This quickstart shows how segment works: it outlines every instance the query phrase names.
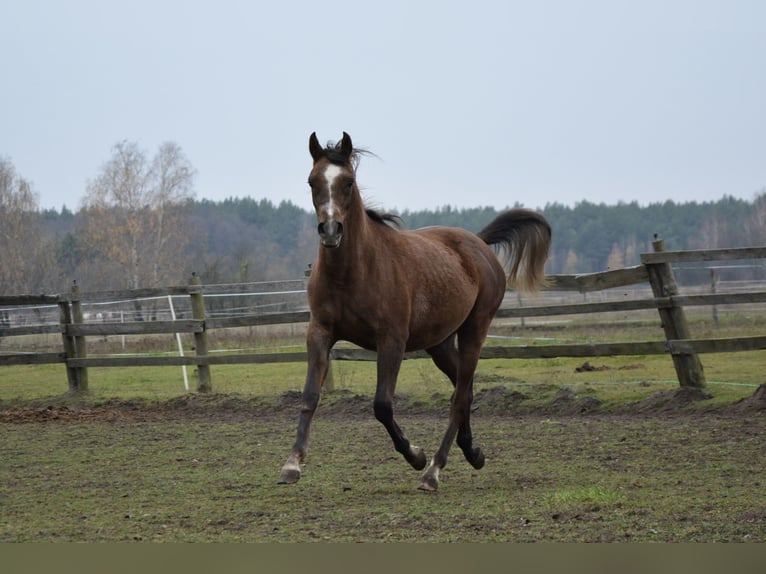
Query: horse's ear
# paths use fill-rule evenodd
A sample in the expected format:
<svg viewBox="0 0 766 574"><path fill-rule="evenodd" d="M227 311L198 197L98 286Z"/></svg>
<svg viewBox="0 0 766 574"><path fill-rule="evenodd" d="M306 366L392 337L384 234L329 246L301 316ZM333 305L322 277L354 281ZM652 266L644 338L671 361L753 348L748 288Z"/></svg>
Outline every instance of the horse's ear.
<svg viewBox="0 0 766 574"><path fill-rule="evenodd" d="M309 141L309 149L311 156L315 162L320 160L324 155L324 151L317 138L316 132L312 132Z"/></svg>
<svg viewBox="0 0 766 574"><path fill-rule="evenodd" d="M341 153L346 156L350 158L353 152L353 146L352 141L349 135L344 131L341 143Z"/></svg>

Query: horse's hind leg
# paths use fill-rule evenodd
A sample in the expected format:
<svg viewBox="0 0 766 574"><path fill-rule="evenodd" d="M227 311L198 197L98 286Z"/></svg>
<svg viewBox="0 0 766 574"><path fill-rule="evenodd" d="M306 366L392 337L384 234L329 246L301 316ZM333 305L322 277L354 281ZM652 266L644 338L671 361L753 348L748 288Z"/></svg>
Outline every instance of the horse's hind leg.
<svg viewBox="0 0 766 574"><path fill-rule="evenodd" d="M453 442L457 436L457 442L469 463L475 468L482 468L486 460L480 448L473 448L473 439L470 424L470 410L473 399L473 379L486 329L467 329L464 324L458 339L458 350L454 351L458 359L457 364L457 378L451 404L449 425L442 442L429 467L422 477L420 486L421 490L437 490L439 482L439 472L446 464L449 451ZM438 354L431 353L435 361Z"/></svg>
<svg viewBox="0 0 766 574"><path fill-rule="evenodd" d="M458 352L455 343L456 336L453 334L440 344L426 350L439 370L443 372L449 379L455 388L457 381L459 359Z"/></svg>
<svg viewBox="0 0 766 574"><path fill-rule="evenodd" d="M435 364L452 382L453 387L457 387L458 372L460 361L460 355L455 344L456 335L452 335L442 343L427 350ZM469 412L463 419L463 423L459 428L457 434L457 443L463 451L466 458L474 467L479 468L484 465L484 459L479 449L473 450L472 445L472 433L470 425L470 406L473 402L473 377L476 366L474 364L470 382L467 389L468 394L467 401Z"/></svg>
<svg viewBox="0 0 766 574"><path fill-rule="evenodd" d="M382 423L392 439L396 451L402 454L415 470L421 470L426 467L427 459L422 448L410 444L394 418L393 409L393 398L399 370L404 352L403 345L385 345L379 343L378 348L377 374L378 378L376 392L373 405L376 419Z"/></svg>

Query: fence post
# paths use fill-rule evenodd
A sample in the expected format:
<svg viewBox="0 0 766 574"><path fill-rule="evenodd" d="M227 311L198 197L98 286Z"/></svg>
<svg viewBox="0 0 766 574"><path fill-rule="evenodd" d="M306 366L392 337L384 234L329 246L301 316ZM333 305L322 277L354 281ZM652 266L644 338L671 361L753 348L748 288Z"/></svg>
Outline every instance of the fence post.
<svg viewBox="0 0 766 574"><path fill-rule="evenodd" d="M80 290L75 281L71 289L71 324L84 324L84 318L80 296ZM88 376L87 367L76 367L74 370L75 373L76 385L74 389L69 389L75 392L86 392L88 389ZM74 357L83 359L87 358L87 348L85 335L77 335L72 338L74 349Z"/></svg>
<svg viewBox="0 0 766 574"><path fill-rule="evenodd" d="M667 340L686 340L691 338L688 326L683 308L675 304L672 300L679 293L670 262L659 263L646 265L653 293L656 298L671 298L671 304L667 306L659 306L658 310ZM706 383L703 367L697 354L693 352L685 353L678 353L671 349L671 354L675 369L681 386L703 388ZM656 239L651 243L655 252L665 251L664 240Z"/></svg>
<svg viewBox="0 0 766 574"><path fill-rule="evenodd" d="M62 340L65 356L65 362L69 391L73 393L78 391L77 370L73 367L69 367L68 360L76 357L76 352L74 338L67 333L68 326L72 324L72 317L69 299L66 300L59 300L58 304L59 310L59 320L61 328Z"/></svg>
<svg viewBox="0 0 766 574"><path fill-rule="evenodd" d="M718 276L717 272L715 268L711 268L710 272L711 280L711 293L714 294L717 292ZM712 317L714 325L717 329L719 326L718 307L714 304L712 307Z"/></svg>
<svg viewBox="0 0 766 574"><path fill-rule="evenodd" d="M193 273L189 285L189 291L193 318L202 321L202 330L194 334L196 355L199 357L208 355L208 346L206 329L205 324L205 311L200 278ZM212 391L210 368L209 364L197 364L197 388L198 392L204 393Z"/></svg>

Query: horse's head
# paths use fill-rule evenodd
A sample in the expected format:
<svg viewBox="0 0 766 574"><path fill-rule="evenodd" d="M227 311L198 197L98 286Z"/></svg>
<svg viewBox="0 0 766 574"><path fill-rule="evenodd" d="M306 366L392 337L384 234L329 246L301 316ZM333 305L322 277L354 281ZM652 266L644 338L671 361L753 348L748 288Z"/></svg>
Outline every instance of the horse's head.
<svg viewBox="0 0 766 574"><path fill-rule="evenodd" d="M344 232L344 221L358 191L356 187L354 159L356 155L350 136L343 131L343 138L338 144L324 148L320 145L315 132L310 135L309 150L314 163L308 179L318 220L318 231L323 247L334 248L339 246Z"/></svg>

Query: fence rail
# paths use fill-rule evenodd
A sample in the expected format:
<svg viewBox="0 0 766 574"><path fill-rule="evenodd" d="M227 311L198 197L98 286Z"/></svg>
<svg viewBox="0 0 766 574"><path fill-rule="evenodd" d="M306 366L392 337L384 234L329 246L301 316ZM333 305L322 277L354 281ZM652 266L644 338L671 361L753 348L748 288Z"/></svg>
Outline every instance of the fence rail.
<svg viewBox="0 0 766 574"><path fill-rule="evenodd" d="M65 294L0 296L0 312L10 309L45 306L58 307L58 322L23 326L0 323L0 338L30 335L57 335L61 336L62 352L0 353L0 367L11 365L60 363L65 364L70 391L77 392L88 388L87 368L95 367L170 366L192 365L197 367L197 389L203 392L211 389L210 366L245 363L272 363L306 361L306 352L276 353L231 352L211 354L207 334L212 330L308 322L310 315L306 308L232 315L226 307L213 312L213 298L254 296L281 299L289 296L304 302L305 280L219 285L202 285L196 276L187 285L129 290L81 292L77 286ZM557 316L654 309L659 313L665 333L665 340L609 343L526 345L506 347L488 346L482 350L482 358L503 359L665 354L672 358L681 386L705 386L705 376L698 354L766 350L766 336L735 337L715 339L692 339L684 313L684 307L766 303L766 290L748 290L731 293L680 294L670 264L700 261L766 259L766 247L683 251L665 251L663 241L653 242L654 252L641 254L641 265L591 274L549 276L549 290L588 293L639 284L648 284L654 296L626 300L511 307L501 307L496 319ZM86 338L111 335L164 334L169 333L194 335L195 354L188 356L88 356ZM180 319L176 317L171 305L173 320L85 320L82 303L94 305L112 301L137 302L141 299L188 298ZM374 360L376 353L356 348L335 348L332 353L333 360ZM407 358L428 357L424 352L408 353Z"/></svg>

